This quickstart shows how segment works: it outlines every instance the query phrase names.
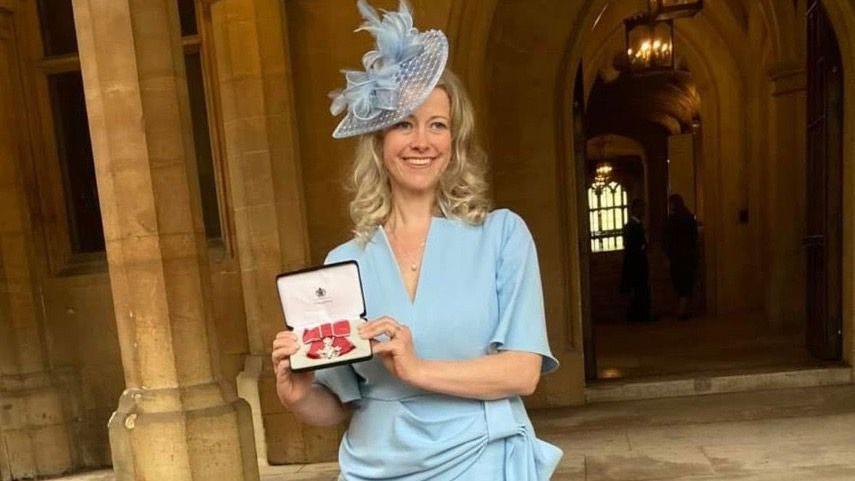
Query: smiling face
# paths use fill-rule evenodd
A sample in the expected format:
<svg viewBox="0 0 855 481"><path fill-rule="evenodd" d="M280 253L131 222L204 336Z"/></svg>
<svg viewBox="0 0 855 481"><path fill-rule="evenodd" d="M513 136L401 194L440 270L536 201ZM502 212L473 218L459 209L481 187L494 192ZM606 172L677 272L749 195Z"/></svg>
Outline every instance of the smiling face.
<svg viewBox="0 0 855 481"><path fill-rule="evenodd" d="M443 88L435 88L426 101L408 117L388 129L383 135L383 163L388 173L393 194L433 194L436 190L441 176L449 165L452 149L451 112L449 96Z"/></svg>

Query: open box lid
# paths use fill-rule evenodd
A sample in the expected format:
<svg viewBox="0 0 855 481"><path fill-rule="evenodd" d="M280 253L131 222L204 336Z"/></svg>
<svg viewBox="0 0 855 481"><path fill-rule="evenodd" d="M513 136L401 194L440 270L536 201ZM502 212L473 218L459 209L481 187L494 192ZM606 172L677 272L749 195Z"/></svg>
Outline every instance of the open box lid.
<svg viewBox="0 0 855 481"><path fill-rule="evenodd" d="M285 316L286 324L295 329L315 324L342 319L352 319L366 315L358 264L354 261L345 261L283 274L277 276L277 287Z"/></svg>

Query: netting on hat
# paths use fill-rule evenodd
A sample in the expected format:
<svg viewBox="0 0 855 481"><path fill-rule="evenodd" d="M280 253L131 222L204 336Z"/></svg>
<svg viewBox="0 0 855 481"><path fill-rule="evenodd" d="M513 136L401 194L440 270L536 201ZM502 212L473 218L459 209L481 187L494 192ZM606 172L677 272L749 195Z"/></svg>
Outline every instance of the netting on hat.
<svg viewBox="0 0 855 481"><path fill-rule="evenodd" d="M424 47L420 54L401 63L395 76L398 87L398 101L395 110L381 110L379 114L369 119L361 119L357 117L350 111L333 132L333 138L345 138L385 129L406 118L424 102L433 90L440 78L447 62L448 52L448 43L444 34L437 30L431 30L419 34L419 39Z"/></svg>

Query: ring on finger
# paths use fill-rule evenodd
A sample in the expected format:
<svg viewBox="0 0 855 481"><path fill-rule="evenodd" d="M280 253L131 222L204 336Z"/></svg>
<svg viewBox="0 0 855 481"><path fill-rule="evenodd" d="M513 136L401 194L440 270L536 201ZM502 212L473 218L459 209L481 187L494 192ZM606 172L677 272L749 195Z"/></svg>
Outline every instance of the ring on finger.
<svg viewBox="0 0 855 481"><path fill-rule="evenodd" d="M390 330L389 330L388 334L390 338L395 338L401 329L401 326L398 324L394 324Z"/></svg>

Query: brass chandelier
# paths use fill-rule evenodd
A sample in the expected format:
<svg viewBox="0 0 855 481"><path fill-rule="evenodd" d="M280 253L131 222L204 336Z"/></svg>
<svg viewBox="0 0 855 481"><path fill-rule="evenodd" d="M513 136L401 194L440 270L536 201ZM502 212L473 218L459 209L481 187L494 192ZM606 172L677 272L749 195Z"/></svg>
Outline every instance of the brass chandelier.
<svg viewBox="0 0 855 481"><path fill-rule="evenodd" d="M648 11L639 13L624 20L625 28L626 62L629 73L652 73L673 71L675 67L674 56L674 19L694 17L703 7L703 0L648 0Z"/></svg>
<svg viewBox="0 0 855 481"><path fill-rule="evenodd" d="M609 163L605 162L600 164L596 167L595 172L594 179L592 183L592 187L598 192L602 190L611 180L613 168Z"/></svg>

